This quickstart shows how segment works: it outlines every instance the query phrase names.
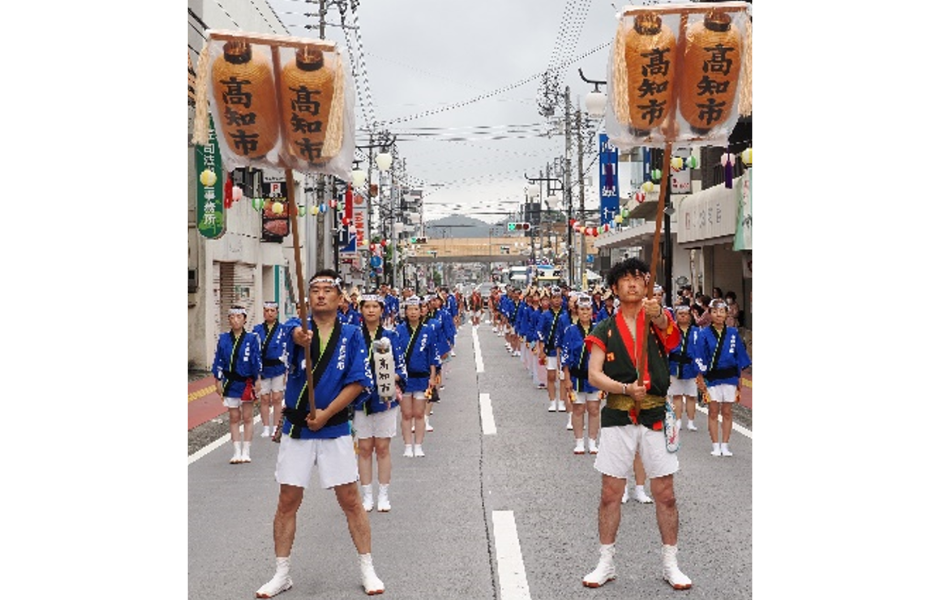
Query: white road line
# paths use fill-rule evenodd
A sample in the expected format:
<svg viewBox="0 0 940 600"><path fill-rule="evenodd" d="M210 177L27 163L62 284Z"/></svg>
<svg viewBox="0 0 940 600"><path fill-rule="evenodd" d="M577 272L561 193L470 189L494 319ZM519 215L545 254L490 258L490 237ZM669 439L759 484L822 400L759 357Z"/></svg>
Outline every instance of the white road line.
<svg viewBox="0 0 940 600"><path fill-rule="evenodd" d="M231 442L231 434L226 434L208 445L198 450L188 457L188 465L192 464L216 449L227 443ZM256 425L261 422L260 414L254 417L253 422ZM224 419L227 415L223 415ZM240 429L243 429L243 425Z"/></svg>
<svg viewBox="0 0 940 600"><path fill-rule="evenodd" d="M484 373L484 368L478 333L476 329L473 329L472 334L476 367L476 373Z"/></svg>
<svg viewBox="0 0 940 600"><path fill-rule="evenodd" d="M492 516L496 550L501 600L530 600L530 594L516 528L513 511L493 511Z"/></svg>
<svg viewBox="0 0 940 600"><path fill-rule="evenodd" d="M491 399L489 393L480 393L479 396L480 410L482 425L482 431L484 435L494 435L497 433L495 421L492 409Z"/></svg>
<svg viewBox="0 0 940 600"><path fill-rule="evenodd" d="M753 435L751 431L739 425L738 423L732 422L732 430L737 432L743 435L749 439L753 439ZM700 406L696 406L696 410L706 415L708 414L708 410ZM720 424L723 420L720 414L718 416L718 421Z"/></svg>

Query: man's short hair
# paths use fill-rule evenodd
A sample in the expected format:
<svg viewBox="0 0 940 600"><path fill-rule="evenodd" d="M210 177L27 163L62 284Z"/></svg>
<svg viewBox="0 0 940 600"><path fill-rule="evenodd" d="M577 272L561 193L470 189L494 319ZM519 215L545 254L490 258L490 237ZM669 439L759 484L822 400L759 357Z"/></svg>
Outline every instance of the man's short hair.
<svg viewBox="0 0 940 600"><path fill-rule="evenodd" d="M633 256L615 264L609 272L607 276L607 283L610 288L614 288L620 279L628 275L638 276L649 275L649 266L643 261Z"/></svg>

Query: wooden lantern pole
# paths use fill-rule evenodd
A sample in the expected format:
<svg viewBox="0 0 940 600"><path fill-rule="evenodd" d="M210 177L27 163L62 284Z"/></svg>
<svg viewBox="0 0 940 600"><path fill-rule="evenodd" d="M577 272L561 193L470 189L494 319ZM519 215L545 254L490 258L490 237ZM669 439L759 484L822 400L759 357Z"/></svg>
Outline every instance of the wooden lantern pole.
<svg viewBox="0 0 940 600"><path fill-rule="evenodd" d="M676 119L677 94L679 77L681 72L677 69L675 73L671 90L670 114L666 121L667 125L664 129L666 136L662 168L663 174L660 180L660 186L653 243L653 252L650 267L650 279L647 285L647 299L652 299L654 286L656 282L657 268L660 257L661 234L667 190L667 186L671 184L671 163L672 142L678 135L678 124ZM646 353L649 322L644 310L641 325L637 330L637 380L645 385L642 376L649 359ZM674 68L681 63L684 53L688 13L682 12L680 20L679 33L677 37L676 59L673 63ZM672 243L670 238L666 243Z"/></svg>
<svg viewBox="0 0 940 600"><path fill-rule="evenodd" d="M297 217L298 211L295 198L294 187L293 169L288 167L285 172L288 200L288 212L293 238L294 255L298 288L299 308L302 332L306 338L308 332L307 321L307 300L309 296L309 290L304 284L303 270L299 245L299 232L297 224ZM312 371L313 367L310 344L306 344L304 348L306 381L308 392L310 414L316 419L316 412ZM274 70L275 89L280 90L280 67L279 46L271 45ZM277 93L280 114L283 114L284 105L285 101L280 93ZM282 139L286 139L283 121L279 117L278 121L280 126Z"/></svg>

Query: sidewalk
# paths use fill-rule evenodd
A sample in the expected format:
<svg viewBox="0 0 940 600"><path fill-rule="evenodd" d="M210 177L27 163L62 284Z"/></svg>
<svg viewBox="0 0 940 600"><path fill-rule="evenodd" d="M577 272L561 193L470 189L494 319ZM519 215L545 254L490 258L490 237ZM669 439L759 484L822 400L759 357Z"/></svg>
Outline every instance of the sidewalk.
<svg viewBox="0 0 940 600"><path fill-rule="evenodd" d="M215 377L210 376L190 382L188 386L188 431L224 414L228 411L223 405L221 399L216 390Z"/></svg>

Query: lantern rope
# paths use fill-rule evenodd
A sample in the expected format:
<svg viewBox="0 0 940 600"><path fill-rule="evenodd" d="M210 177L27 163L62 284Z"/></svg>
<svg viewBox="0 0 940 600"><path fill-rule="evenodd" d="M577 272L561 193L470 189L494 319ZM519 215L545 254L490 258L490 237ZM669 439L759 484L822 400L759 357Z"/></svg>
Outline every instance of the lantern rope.
<svg viewBox="0 0 940 600"><path fill-rule="evenodd" d="M744 48L742 59L741 76L739 95L739 114L743 116L750 116L752 113L752 51L751 47L752 41L752 26L751 19L746 17Z"/></svg>
<svg viewBox="0 0 940 600"><path fill-rule="evenodd" d="M205 43L201 51L197 63L195 89L195 112L193 126L193 145L207 145L209 141L209 119L208 114L209 104L207 95L209 58L209 44Z"/></svg>

